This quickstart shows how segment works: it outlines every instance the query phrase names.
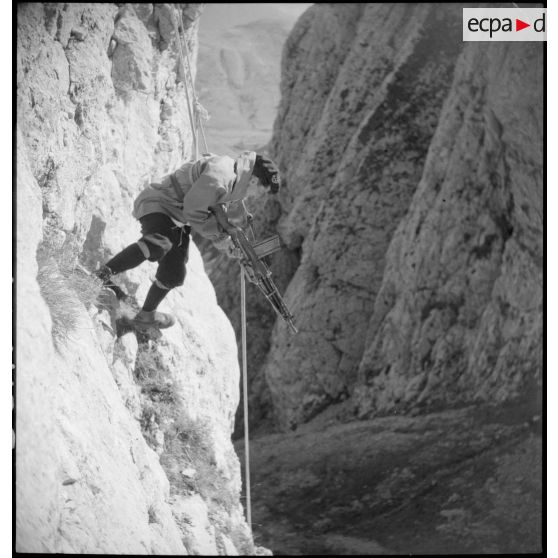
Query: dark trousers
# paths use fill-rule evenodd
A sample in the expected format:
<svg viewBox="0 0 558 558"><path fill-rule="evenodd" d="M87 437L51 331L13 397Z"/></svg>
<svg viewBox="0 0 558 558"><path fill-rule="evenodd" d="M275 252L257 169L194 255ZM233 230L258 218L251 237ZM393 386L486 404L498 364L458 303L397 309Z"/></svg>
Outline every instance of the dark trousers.
<svg viewBox="0 0 558 558"><path fill-rule="evenodd" d="M158 266L156 278L161 284L170 289L182 285L186 276L186 264L188 260L190 233L190 226L179 227L166 215L162 213L151 213L140 218L142 237L141 241L148 247L151 261L158 261Z"/></svg>

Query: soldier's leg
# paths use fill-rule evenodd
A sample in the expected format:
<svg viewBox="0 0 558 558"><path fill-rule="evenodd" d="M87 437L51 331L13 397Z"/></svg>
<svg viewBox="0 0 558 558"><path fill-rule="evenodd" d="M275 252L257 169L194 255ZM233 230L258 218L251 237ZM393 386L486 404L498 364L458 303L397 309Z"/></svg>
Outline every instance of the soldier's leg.
<svg viewBox="0 0 558 558"><path fill-rule="evenodd" d="M168 218L163 214L156 213L147 215L140 219L143 235L141 239L125 248L102 266L96 273L106 286L115 292L117 298L122 299L126 297L125 293L116 285L111 281L110 277L136 267L142 263L147 259L151 261L156 261L162 258L167 251L172 247L172 242L159 231L164 232L170 228L166 220Z"/></svg>
<svg viewBox="0 0 558 558"><path fill-rule="evenodd" d="M158 327L170 327L174 322L174 317L155 310L171 289L183 284L186 274L186 264L188 256L189 228L180 229L169 219L169 228L163 232L170 243L170 247L159 260L159 264L156 275L156 279L150 287L141 311L135 318L137 322Z"/></svg>
<svg viewBox="0 0 558 558"><path fill-rule="evenodd" d="M134 243L125 248L97 270L95 274L102 281L104 285L112 290L120 300L126 298L126 295L122 289L111 280L111 276L134 268L142 263L147 259L137 243Z"/></svg>

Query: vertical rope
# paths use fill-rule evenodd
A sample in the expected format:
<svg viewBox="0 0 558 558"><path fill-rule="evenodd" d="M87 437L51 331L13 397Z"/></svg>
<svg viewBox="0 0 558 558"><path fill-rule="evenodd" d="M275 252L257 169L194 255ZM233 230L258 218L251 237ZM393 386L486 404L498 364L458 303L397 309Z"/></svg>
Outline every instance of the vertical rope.
<svg viewBox="0 0 558 558"><path fill-rule="evenodd" d="M203 124L203 122L199 118L198 126L201 133L202 138L204 146L205 152L205 153L209 153L209 151L206 138L204 129Z"/></svg>
<svg viewBox="0 0 558 558"><path fill-rule="evenodd" d="M199 109L187 47L183 53L182 37L177 22L178 7L176 7L172 17L175 35L177 40L179 57L180 57L183 78L192 134L192 138L196 161L199 157L198 146L198 130L200 131L206 153L209 152ZM247 524L252 530L251 507L250 466L249 431L248 385L247 364L247 344L246 321L246 290L244 269L240 266L241 284L241 312L242 334L242 364L243 386L244 420L245 458L245 483ZM188 90L186 67L192 88L193 103L191 103Z"/></svg>
<svg viewBox="0 0 558 558"><path fill-rule="evenodd" d="M202 138L204 145L205 153L209 152L205 135L203 124L199 107L198 108L199 103L195 89L195 83L194 78L192 72L191 65L188 52L188 48L184 49L186 64L191 85L194 99L193 103L196 123L196 140L198 140L197 131L201 132ZM186 48L187 46L185 39L184 38Z"/></svg>
<svg viewBox="0 0 558 558"><path fill-rule="evenodd" d="M246 334L246 294L244 270L240 266L241 282L241 310L242 332L242 362L243 384L244 420L245 454L245 477L247 522L250 529L252 529L251 512L250 468L249 439L249 425L248 421L249 417L248 408L248 392Z"/></svg>
<svg viewBox="0 0 558 558"><path fill-rule="evenodd" d="M172 17L173 25L178 47L179 58L180 58L185 92L192 134L192 141L194 150L195 160L199 158L198 140L192 106L190 101L190 97L188 91L188 87L186 71L186 67L182 44L181 35L178 28L177 21L177 17L178 8L172 11ZM193 88L193 81L192 86Z"/></svg>

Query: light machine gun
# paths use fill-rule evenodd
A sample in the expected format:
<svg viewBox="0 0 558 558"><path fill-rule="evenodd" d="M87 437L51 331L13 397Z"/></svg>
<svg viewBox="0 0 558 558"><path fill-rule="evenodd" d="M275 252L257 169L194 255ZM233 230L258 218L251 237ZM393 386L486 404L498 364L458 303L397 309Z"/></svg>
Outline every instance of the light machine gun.
<svg viewBox="0 0 558 558"><path fill-rule="evenodd" d="M282 298L272 279L272 272L262 258L281 249L279 237L275 236L260 242L253 244L249 241L243 230L233 225L228 221L225 211L222 206L218 205L211 208L220 226L229 234L235 246L242 255L239 262L247 279L252 283L256 285L270 303L275 311L287 324L293 333L298 333L293 317Z"/></svg>

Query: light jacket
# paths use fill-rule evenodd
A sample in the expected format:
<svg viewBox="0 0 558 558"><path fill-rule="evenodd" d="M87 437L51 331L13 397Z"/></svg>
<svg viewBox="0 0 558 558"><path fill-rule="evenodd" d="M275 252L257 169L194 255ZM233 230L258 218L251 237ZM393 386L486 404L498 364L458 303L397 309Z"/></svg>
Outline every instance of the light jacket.
<svg viewBox="0 0 558 558"><path fill-rule="evenodd" d="M209 212L209 208L217 204L226 204L228 211L228 218L232 223L242 226L246 221L246 212L241 200L244 198L255 160L255 152L244 152L237 160L227 156L205 155L200 160L187 162L174 172L162 178L160 182L152 183L141 192L134 202L133 215L137 220L147 214L156 212L163 213L182 224L186 224L203 236L213 241L221 241L229 236L219 230L215 217Z"/></svg>

